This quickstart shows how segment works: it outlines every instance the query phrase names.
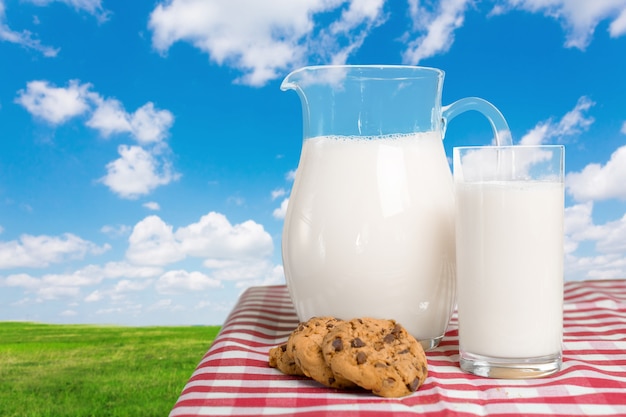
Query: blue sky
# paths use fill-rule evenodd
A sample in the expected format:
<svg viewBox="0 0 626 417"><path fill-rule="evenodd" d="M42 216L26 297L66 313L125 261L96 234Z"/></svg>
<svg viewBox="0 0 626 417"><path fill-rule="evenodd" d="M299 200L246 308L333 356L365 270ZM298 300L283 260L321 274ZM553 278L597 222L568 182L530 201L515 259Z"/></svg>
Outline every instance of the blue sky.
<svg viewBox="0 0 626 417"><path fill-rule="evenodd" d="M165 324L221 324L243 290L252 285L284 283L280 252L282 223L301 148L301 108L296 93L279 91L280 82L291 70L310 64L411 64L437 67L446 71L443 104L468 96L478 96L493 102L509 121L515 143L566 145L565 280L626 277L626 0L560 0L448 1L322 0L299 1L213 0L134 1L110 0L0 0L0 319L72 323ZM488 144L492 137L488 123L477 113L465 113L450 123L444 143L449 157L454 146Z"/></svg>

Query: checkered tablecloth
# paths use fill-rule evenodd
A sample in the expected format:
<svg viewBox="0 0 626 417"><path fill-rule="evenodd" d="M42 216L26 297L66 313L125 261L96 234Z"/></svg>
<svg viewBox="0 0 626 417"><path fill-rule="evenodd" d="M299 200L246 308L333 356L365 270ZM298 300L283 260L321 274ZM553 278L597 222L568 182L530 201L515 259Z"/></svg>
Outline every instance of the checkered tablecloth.
<svg viewBox="0 0 626 417"><path fill-rule="evenodd" d="M415 393L407 397L392 399L378 397L366 392L338 391L324 387L309 379L287 376L268 366L268 349L284 341L299 322L285 286L251 287L240 298L215 341L200 363L183 390L169 416L279 416L294 415L300 417L330 415L334 417L349 416L509 416L515 415L584 416L626 416L626 280L605 281L566 282L565 287L564 330L564 361L562 371L551 377L528 380L497 380L478 377L464 373L459 368L457 319L453 317L448 330L439 347L427 353L429 374L423 386Z"/></svg>

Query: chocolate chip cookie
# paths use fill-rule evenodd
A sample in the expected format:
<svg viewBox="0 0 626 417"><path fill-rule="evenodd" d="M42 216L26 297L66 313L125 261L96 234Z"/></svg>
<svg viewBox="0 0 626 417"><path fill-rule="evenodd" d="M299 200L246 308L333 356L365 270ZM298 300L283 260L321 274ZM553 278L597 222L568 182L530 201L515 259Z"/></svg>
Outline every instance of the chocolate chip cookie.
<svg viewBox="0 0 626 417"><path fill-rule="evenodd" d="M427 363L425 354L420 343L399 324L392 320L365 318L334 323L322 341L322 351L325 361L337 378L341 377L371 391L377 395L385 397L397 397L404 396L416 391L427 377Z"/></svg>
<svg viewBox="0 0 626 417"><path fill-rule="evenodd" d="M272 348L271 348L269 352L269 366L278 369L286 375L303 376L304 374L300 367L296 364L295 360L287 348L287 342L280 345Z"/></svg>
<svg viewBox="0 0 626 417"><path fill-rule="evenodd" d="M287 342L287 351L292 355L295 360L296 365L298 365L305 375L326 386L334 388L346 388L357 387L354 383L346 379L336 375L325 361L321 345L323 340L326 335L335 325L342 321L331 317L314 317L306 322L300 323L297 329L293 331Z"/></svg>

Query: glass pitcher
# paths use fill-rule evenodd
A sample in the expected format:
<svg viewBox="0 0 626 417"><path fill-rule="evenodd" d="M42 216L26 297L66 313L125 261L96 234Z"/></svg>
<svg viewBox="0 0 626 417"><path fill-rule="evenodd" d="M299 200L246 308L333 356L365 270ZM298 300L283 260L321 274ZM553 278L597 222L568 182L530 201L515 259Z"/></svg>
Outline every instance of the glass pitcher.
<svg viewBox="0 0 626 417"><path fill-rule="evenodd" d="M299 163L285 218L282 240L282 255L287 286L300 320L304 321L314 316L333 316L344 319L363 317L394 319L401 324L427 349L437 346L446 330L455 302L455 240L453 182L442 141L447 122L458 114L468 110L477 110L485 115L493 127L496 142L501 145L510 144L510 133L505 119L493 105L479 98L465 98L445 107L440 106L444 72L438 69L412 66L344 66L307 67L294 71L285 78L281 90L295 90L301 99L303 119L303 144Z"/></svg>

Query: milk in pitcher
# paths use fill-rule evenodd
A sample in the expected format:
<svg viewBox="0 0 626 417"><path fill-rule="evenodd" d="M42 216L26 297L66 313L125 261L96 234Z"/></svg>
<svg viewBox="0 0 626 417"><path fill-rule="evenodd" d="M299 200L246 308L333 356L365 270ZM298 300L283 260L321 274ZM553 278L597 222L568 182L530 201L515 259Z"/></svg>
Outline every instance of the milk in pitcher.
<svg viewBox="0 0 626 417"><path fill-rule="evenodd" d="M287 281L301 321L322 313L340 318L372 317L396 320L418 339L441 339L451 312L455 285L455 258L453 185L440 134L435 131L416 134L362 137L322 136L305 140L286 216L283 238L283 257ZM298 285L290 285L289 279L298 279Z"/></svg>

